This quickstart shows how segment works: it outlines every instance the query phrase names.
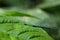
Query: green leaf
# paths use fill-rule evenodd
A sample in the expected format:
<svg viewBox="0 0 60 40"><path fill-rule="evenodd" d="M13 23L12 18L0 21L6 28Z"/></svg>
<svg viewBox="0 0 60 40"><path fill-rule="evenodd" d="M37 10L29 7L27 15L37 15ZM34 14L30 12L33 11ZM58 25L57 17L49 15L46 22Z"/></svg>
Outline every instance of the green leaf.
<svg viewBox="0 0 60 40"><path fill-rule="evenodd" d="M2 31L3 33L6 33L6 34L3 34L7 36L9 34L9 40L11 39L11 40L18 40L19 39L20 40L21 39L21 40L34 40L35 39L39 40L40 39L40 40L42 39L45 40L46 39L46 40L53 40L53 38L51 38L43 29L39 28L30 27L30 26L22 26L22 27L20 26L20 28L14 28L13 30L10 30L8 31L6 30L6 32L2 31L1 29L0 31ZM3 39L3 40L5 40L5 39ZM8 40L7 38L6 40ZM16 26L13 26L16 27ZM1 34L1 32L0 33ZM4 37L4 38L6 38ZM20 25L20 24L19 24ZM5 27L5 26L4 27ZM7 28L7 27L6 28ZM11 27L12 28L12 27ZM6 34L7 34L7 35ZM3 37L2 38L3 38ZM2 40L2 39L1 39Z"/></svg>
<svg viewBox="0 0 60 40"><path fill-rule="evenodd" d="M42 40L42 39L45 40L46 39L46 40L55 40L48 35L42 28L36 28L31 26L27 26L23 24L25 23L25 20L21 19L21 17L24 18L24 16L28 16L28 17L31 17L32 19L33 19L33 21L36 21L37 22L35 19L32 18L36 18L37 17L38 18L38 16L35 15L34 16L29 16L30 14L28 15L28 12L26 14L19 14L19 12L16 12L16 11L9 11L2 14L1 15L0 19L2 22L0 23L0 27L1 28L0 31L7 34L9 34L9 37L10 39L9 40L11 39L11 40L18 40L19 39L19 40L34 40L34 39L37 39L37 40ZM1 39L1 40L8 40L8 39ZM19 21L17 23L14 23L14 22ZM33 15L32 13L34 12L32 11L31 15ZM32 21L29 22L26 22L26 23L30 23L31 24L30 22ZM15 16L19 16L19 17L15 17ZM11 23L11 21L13 22ZM40 17L39 17L40 20ZM12 13L10 14L10 13ZM37 15L39 15L37 14ZM21 16L21 15L23 15ZM35 17L36 16L36 17ZM44 17L43 17L44 18ZM31 19L30 19L31 20ZM38 19L37 19L38 20ZM10 22L9 22L10 21ZM3 37L2 37L3 38ZM41 39L40 39L41 38Z"/></svg>

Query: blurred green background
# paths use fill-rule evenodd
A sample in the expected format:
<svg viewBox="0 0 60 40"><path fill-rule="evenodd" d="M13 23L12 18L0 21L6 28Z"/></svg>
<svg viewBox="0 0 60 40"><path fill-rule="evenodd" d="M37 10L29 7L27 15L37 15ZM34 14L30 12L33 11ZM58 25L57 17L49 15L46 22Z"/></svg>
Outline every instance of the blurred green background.
<svg viewBox="0 0 60 40"><path fill-rule="evenodd" d="M0 0L0 16L21 16L22 14L23 18L22 16L20 20L22 20L27 24L30 25L34 25L40 27L41 27L52 37L56 40L60 40L60 0ZM9 11L10 11L10 12L9 13ZM25 17L26 16L28 17ZM24 19L25 20L23 20L23 19Z"/></svg>

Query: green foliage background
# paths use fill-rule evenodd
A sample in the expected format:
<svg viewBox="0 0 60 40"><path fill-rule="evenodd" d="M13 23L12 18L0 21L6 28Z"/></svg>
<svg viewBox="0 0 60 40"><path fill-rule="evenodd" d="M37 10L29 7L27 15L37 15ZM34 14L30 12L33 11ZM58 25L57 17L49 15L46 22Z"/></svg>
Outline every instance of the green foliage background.
<svg viewBox="0 0 60 40"><path fill-rule="evenodd" d="M0 0L0 6L1 4L0 9L0 40L60 40L60 0L32 0L34 1L30 0ZM34 27L35 26L37 27Z"/></svg>

